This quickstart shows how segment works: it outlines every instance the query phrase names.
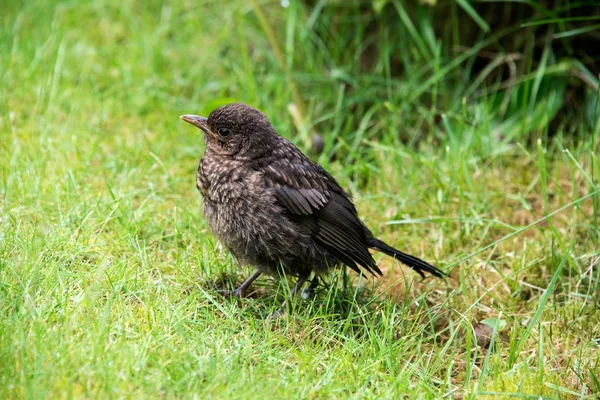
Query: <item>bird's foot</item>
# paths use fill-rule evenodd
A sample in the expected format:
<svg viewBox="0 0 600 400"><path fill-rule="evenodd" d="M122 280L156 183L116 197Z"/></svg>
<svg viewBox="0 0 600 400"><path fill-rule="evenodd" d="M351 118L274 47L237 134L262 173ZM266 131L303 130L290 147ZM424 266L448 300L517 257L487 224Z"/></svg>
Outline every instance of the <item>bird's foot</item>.
<svg viewBox="0 0 600 400"><path fill-rule="evenodd" d="M300 295L302 299L308 299L314 296L316 290L319 284L319 280L318 276L315 275L311 282L309 286L301 291Z"/></svg>

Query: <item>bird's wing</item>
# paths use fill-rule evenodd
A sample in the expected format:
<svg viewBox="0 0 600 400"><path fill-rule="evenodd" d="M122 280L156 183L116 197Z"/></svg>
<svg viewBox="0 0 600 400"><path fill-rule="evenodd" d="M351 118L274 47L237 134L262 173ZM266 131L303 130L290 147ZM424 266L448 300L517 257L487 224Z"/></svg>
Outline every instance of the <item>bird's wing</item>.
<svg viewBox="0 0 600 400"><path fill-rule="evenodd" d="M331 194L326 180L313 165L297 163L278 163L280 164L270 165L265 169L264 176L266 186L275 190L275 195L278 201L293 214L300 215L309 215L323 208L329 201Z"/></svg>
<svg viewBox="0 0 600 400"><path fill-rule="evenodd" d="M265 184L274 191L277 201L303 224L310 228L314 238L319 244L341 261L359 273L358 264L370 272L382 275L380 271L368 250L367 239L368 230L359 219L355 208L348 196L331 176L319 165L302 160L294 163L289 162L273 164L265 168L264 173Z"/></svg>

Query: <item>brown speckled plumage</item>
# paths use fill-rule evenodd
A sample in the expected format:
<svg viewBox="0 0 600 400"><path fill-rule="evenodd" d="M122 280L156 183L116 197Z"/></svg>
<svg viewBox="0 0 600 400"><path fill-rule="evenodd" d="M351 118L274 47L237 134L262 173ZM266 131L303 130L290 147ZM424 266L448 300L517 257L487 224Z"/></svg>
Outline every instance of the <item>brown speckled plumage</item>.
<svg viewBox="0 0 600 400"><path fill-rule="evenodd" d="M328 172L310 160L290 142L278 134L263 113L243 103L232 103L213 111L207 119L191 115L181 116L185 120L197 126L205 133L206 150L198 168L197 185L203 197L203 211L211 230L239 261L255 266L260 272L275 274L280 271L300 277L295 292L311 273L322 273L335 266L343 264L358 272L362 269L381 276L381 272L369 252L369 248L381 251L401 261L423 276L425 271L441 278L445 274L424 261L399 251L376 239L359 218L357 212L348 195ZM259 274L255 273L236 293L240 295Z"/></svg>

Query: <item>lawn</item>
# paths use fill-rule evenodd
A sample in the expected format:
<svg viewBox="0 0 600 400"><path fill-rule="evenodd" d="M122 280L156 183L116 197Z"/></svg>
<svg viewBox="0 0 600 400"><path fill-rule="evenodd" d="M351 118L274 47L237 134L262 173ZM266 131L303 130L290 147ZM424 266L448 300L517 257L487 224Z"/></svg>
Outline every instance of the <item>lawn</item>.
<svg viewBox="0 0 600 400"><path fill-rule="evenodd" d="M598 76L587 76L588 114L575 124L552 124L565 91L564 74L580 66L545 55L529 67L505 102L498 97L503 83L478 78L459 79L477 55L475 50L449 56L440 50L442 41L427 34L428 18L416 19L396 0L392 9L409 33L404 77L392 76L392 66L380 60L397 45L383 40L370 74L358 74L360 36L347 38L337 31L323 3L281 6L280 2L149 1L3 0L0 14L0 398L475 398L597 398L600 392L600 190ZM362 279L342 269L328 276L312 300L297 299L283 318L269 319L294 282L261 277L251 298L235 301L220 295L252 273L251 267L240 268L209 232L201 213L201 197L195 186L195 173L204 145L200 131L179 120L181 113L205 114L230 101L244 101L264 111L279 132L328 169L353 196L360 215L375 234L396 247L433 263L451 275L447 280L425 279L382 255L375 256L385 277ZM331 23L330 40L322 40L313 30ZM323 151L313 149L312 131L322 138Z"/></svg>

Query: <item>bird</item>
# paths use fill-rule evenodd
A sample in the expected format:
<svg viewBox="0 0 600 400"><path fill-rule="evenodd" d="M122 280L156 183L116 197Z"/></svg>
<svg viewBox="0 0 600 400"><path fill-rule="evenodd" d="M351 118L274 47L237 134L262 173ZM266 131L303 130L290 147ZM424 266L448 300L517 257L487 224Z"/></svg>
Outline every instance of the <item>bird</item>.
<svg viewBox="0 0 600 400"><path fill-rule="evenodd" d="M198 128L204 133L205 149L197 170L196 185L202 196L202 209L209 228L216 237L231 253L237 261L255 267L255 272L230 294L243 298L251 284L262 274L296 276L297 280L288 298L294 297L311 275L315 276L310 286L316 286L318 277L343 264L363 276L369 273L379 277L383 274L368 249L379 251L403 263L425 278L425 272L442 279L447 275L435 266L419 258L396 249L375 237L360 218L350 196L329 172L305 155L290 141L279 135L264 113L244 103L230 103L214 110L206 117L188 114L179 117ZM286 306L286 299L280 309Z"/></svg>

